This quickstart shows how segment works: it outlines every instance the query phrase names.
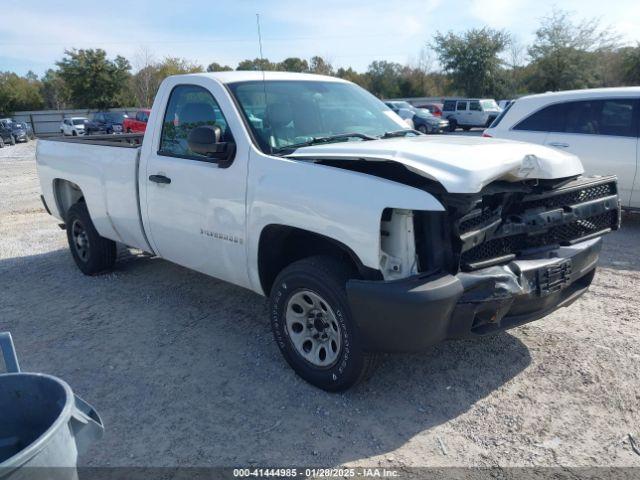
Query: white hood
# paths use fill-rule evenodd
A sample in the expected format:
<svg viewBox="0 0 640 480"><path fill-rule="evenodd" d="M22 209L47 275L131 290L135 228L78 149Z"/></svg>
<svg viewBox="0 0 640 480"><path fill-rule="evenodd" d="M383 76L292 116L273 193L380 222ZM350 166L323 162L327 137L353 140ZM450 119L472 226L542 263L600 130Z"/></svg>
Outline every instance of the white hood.
<svg viewBox="0 0 640 480"><path fill-rule="evenodd" d="M294 158L337 159L363 159L375 161L393 161L401 163L414 172L441 183L449 193L476 193L488 184L496 180L502 180L514 182L529 179L557 179L583 174L583 168L579 159L574 155L539 145L500 139L446 135L447 136L426 136L406 137L369 141L357 141L318 145L300 148L288 156Z"/></svg>

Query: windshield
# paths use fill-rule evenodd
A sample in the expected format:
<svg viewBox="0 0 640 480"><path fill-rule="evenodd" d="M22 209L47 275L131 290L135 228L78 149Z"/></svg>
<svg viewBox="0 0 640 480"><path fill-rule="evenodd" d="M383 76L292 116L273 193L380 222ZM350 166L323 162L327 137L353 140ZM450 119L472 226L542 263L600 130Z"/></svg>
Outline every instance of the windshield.
<svg viewBox="0 0 640 480"><path fill-rule="evenodd" d="M73 119L72 122L75 125L84 125L84 124L86 121L86 119Z"/></svg>
<svg viewBox="0 0 640 480"><path fill-rule="evenodd" d="M251 81L229 84L230 90L236 99L259 146L263 152L270 153L288 146L307 142L315 138L357 133L366 136L381 136L388 132L408 128L406 124L382 102L363 89L351 83L315 81ZM342 137L334 141L363 141L360 137Z"/></svg>
<svg viewBox="0 0 640 480"><path fill-rule="evenodd" d="M122 123L123 119L127 117L125 114L113 112L109 112L111 113L105 113L105 118L109 121L113 123Z"/></svg>
<svg viewBox="0 0 640 480"><path fill-rule="evenodd" d="M484 111L498 111L501 109L500 108L493 98L488 100L481 100L480 102L482 106Z"/></svg>

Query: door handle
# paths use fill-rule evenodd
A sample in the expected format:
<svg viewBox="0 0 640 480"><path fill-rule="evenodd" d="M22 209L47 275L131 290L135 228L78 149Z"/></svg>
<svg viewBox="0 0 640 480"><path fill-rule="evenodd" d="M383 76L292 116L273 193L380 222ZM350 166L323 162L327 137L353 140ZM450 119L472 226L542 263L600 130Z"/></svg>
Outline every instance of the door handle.
<svg viewBox="0 0 640 480"><path fill-rule="evenodd" d="M570 144L558 142L550 142L549 145L554 147L563 148L568 148Z"/></svg>
<svg viewBox="0 0 640 480"><path fill-rule="evenodd" d="M169 184L171 183L171 179L163 175L150 175L149 178L150 181L155 183L164 184Z"/></svg>

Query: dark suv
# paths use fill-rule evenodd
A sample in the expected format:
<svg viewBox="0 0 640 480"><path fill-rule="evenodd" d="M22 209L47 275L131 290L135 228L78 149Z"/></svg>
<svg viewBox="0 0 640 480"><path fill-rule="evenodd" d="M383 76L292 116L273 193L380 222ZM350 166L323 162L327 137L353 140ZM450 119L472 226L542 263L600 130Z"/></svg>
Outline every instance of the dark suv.
<svg viewBox="0 0 640 480"><path fill-rule="evenodd" d="M11 129L11 124L0 122L0 148L7 144L15 145L16 141Z"/></svg>
<svg viewBox="0 0 640 480"><path fill-rule="evenodd" d="M85 124L85 132L87 135L96 134L106 134L123 133L123 121L127 116L120 112L98 112L93 115L93 119Z"/></svg>

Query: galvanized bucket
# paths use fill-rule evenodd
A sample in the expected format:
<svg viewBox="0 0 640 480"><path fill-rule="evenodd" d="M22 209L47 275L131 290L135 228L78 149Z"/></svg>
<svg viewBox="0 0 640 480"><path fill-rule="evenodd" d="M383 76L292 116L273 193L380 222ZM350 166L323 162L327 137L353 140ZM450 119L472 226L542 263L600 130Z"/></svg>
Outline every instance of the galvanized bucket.
<svg viewBox="0 0 640 480"><path fill-rule="evenodd" d="M8 373L0 375L0 480L41 479L77 480L77 457L93 442L103 436L103 422L93 407L74 394L67 383L53 376L42 374L21 372L10 334L0 332L0 347Z"/></svg>

